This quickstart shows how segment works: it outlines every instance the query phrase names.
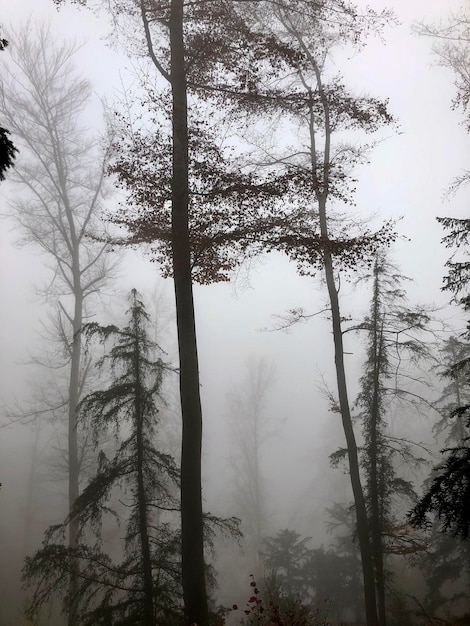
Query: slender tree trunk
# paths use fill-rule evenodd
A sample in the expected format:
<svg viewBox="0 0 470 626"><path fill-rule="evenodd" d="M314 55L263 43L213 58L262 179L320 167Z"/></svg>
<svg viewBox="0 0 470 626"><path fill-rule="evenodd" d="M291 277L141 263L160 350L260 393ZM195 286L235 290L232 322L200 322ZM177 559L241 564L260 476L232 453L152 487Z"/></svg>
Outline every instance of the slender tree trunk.
<svg viewBox="0 0 470 626"><path fill-rule="evenodd" d="M23 553L25 557L30 554L32 548L31 539L35 525L35 500L34 496L36 491L36 476L39 453L39 442L40 428L37 415L34 420L34 440L30 456L31 460L28 481L25 511L25 516L23 543Z"/></svg>
<svg viewBox="0 0 470 626"><path fill-rule="evenodd" d="M380 626L386 626L385 585L383 551L383 519L381 502L383 499L383 493L380 466L378 456L379 443L378 422L379 417L378 400L378 386L379 384L378 373L379 366L377 362L374 365L373 398L372 409L370 419L372 420L370 438L370 450L369 454L370 472L369 496L370 500L370 526L377 594L377 601L379 622Z"/></svg>
<svg viewBox="0 0 470 626"><path fill-rule="evenodd" d="M366 622L367 626L378 626L374 570L366 505L361 482L357 446L351 416L347 387L344 359L343 336L338 293L336 286L329 235L327 212L327 202L329 193L331 132L329 100L324 92L320 68L311 57L312 69L314 70L324 115L324 149L323 162L319 163L317 157L316 115L314 111L313 94L310 88L309 120L311 171L318 207L321 238L324 244L323 261L326 282L330 301L334 346L336 375L339 401L343 428L345 434L351 482L355 507L364 586L364 595Z"/></svg>
<svg viewBox="0 0 470 626"><path fill-rule="evenodd" d="M385 586L383 548L383 517L382 512L383 494L379 456L379 448L382 449L380 430L381 413L380 404L380 377L383 355L383 327L380 312L378 271L376 262L375 271L372 329L373 337L373 361L372 400L369 418L370 422L370 431L369 460L370 469L369 484L370 516L370 527L377 594L378 617L380 626L386 626Z"/></svg>
<svg viewBox="0 0 470 626"><path fill-rule="evenodd" d="M360 478L360 472L356 440L353 428L347 389L344 358L343 338L341 324L341 319L338 295L335 282L331 253L326 249L324 255L325 276L331 305L332 322L335 354L335 362L338 392L343 428L346 440L351 484L354 498L357 522L357 528L361 558L364 587L366 622L367 626L378 626L373 560L370 546L369 527L365 500Z"/></svg>
<svg viewBox="0 0 470 626"><path fill-rule="evenodd" d="M146 490L144 471L145 457L144 459L143 418L143 410L141 402L141 392L140 361L141 359L139 345L138 326L134 311L134 327L135 339L134 348L135 360L134 364L135 376L135 402L134 402L136 425L137 449L137 486L139 526L143 571L144 605L143 626L154 626L154 613L152 563L148 527L148 516Z"/></svg>
<svg viewBox="0 0 470 626"><path fill-rule="evenodd" d="M79 400L80 374L81 350L81 333L83 310L83 299L80 287L76 287L75 293L74 314L72 328L73 335L71 353L71 360L69 384L68 446L68 501L69 511L71 515L75 501L79 496L79 473L80 467L78 447L77 418L77 408ZM72 600L69 608L68 619L68 626L77 626L78 596L77 588L78 582L78 561L72 557L70 564L70 593ZM78 517L71 516L69 527L69 548L73 550L78 547L80 527ZM79 276L77 279L79 285Z"/></svg>
<svg viewBox="0 0 470 626"><path fill-rule="evenodd" d="M182 417L181 498L182 544L182 576L185 610L188 623L208 626L208 612L204 568L201 475L202 420L194 307L192 287L191 262L188 217L189 189L188 176L188 145L187 94L183 29L183 0L171 0L170 29L171 64L171 83L173 103L173 160L172 183L172 242L174 279L180 371L180 390Z"/></svg>

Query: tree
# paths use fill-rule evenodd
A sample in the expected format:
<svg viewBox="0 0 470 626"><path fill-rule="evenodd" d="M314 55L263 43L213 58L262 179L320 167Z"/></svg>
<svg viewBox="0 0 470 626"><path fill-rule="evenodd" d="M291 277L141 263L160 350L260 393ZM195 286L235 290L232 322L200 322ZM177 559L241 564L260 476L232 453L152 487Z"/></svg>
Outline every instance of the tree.
<svg viewBox="0 0 470 626"><path fill-rule="evenodd" d="M271 167L283 168L290 173L292 186L290 197L299 203L298 221L288 221L282 238L272 246L283 250L297 263L301 274L312 274L320 270L324 276L328 292L334 343L334 353L340 414L346 439L350 476L357 518L357 526L363 572L367 626L376 626L377 619L374 572L367 511L361 481L359 460L346 379L343 338L343 325L339 297L339 270L346 269L356 271L361 264L371 265L377 247L389 243L393 236L388 228L373 234L342 213L339 217L331 211L334 204L352 205L352 168L365 159L365 151L358 148L341 135L346 132L349 139L353 132L372 133L393 121L385 102L369 97L354 97L338 77L329 78L327 61L333 46L357 44L370 29L376 29L388 19L388 15L369 12L361 16L355 8L346 2L326 2L302 13L288 2L277 3L272 15L264 17L261 9L256 15L268 32L284 45L293 47L298 55L295 70L264 97L272 96L276 114L293 119L300 131L297 145L286 152L277 152L262 160Z"/></svg>
<svg viewBox="0 0 470 626"><path fill-rule="evenodd" d="M327 229L325 217L319 230L317 216L304 205L312 196L324 202L330 193L344 200L344 165L357 155L353 150L340 150L332 172L330 160L330 110L327 111L327 156L322 170L311 144L307 168L292 159L273 161L267 169L253 168L254 174L245 176L246 168L219 169L220 152L207 145L205 121L188 126L188 92L191 96L190 123L202 114L197 102L212 103L244 115L254 112L257 120L279 109L295 119L323 115L322 103L338 104L334 125L373 130L390 119L384 103L371 99L351 99L341 84L333 83L326 98L301 82L322 65L329 35L321 32L320 23L333 24L342 39L357 40L363 27L373 26L382 19L370 11L361 21L349 3L337 0L320 5L316 2L215 2L185 4L180 0L138 6L130 0L116 7L117 17L138 17L143 27L145 48L158 73L168 85L162 113L172 127L169 152L157 133L152 144L136 136L137 151L147 157L159 154L164 167L156 171L135 165L143 162L132 158L117 161L124 184L130 183L132 201L138 207L136 219L121 220L131 231L134 243L159 239L156 252L168 260L175 286L180 358L183 435L182 455L183 583L189 621L205 624L207 619L203 574L201 483L200 478L201 421L192 287L202 254L203 270L198 280L209 282L216 277L224 277L235 262L233 248L223 244L236 242L235 252L250 245L286 249L302 268L323 264L324 250L333 271L332 256L353 268L362 254L390 237L388 229L379 234L362 231L356 238L346 237L349 226L335 237ZM190 199L197 197L207 200L195 217L196 229L190 228ZM310 42L317 38L323 47L313 68ZM204 173L208 173L209 186L190 185L190 167L197 180L205 180ZM263 197L278 199L259 217ZM354 449L348 414L343 412L353 457ZM291 90L291 75L298 76L300 89ZM359 498L358 472L353 471L355 495ZM363 540L365 571L371 572ZM166 36L155 46L155 31ZM312 35L305 46L304 26ZM196 158L201 149L212 158ZM299 21L300 31L293 28L292 18ZM237 209L226 215L227 204ZM130 172L138 172L137 177L128 177ZM222 200L219 211L213 209Z"/></svg>
<svg viewBox="0 0 470 626"><path fill-rule="evenodd" d="M155 446L159 426L158 405L162 406L161 390L164 373L169 368L158 355L159 347L148 336L149 319L138 293L134 289L129 296L128 324L122 328L87 323L82 332L90 338L96 337L105 345L114 339L114 346L96 363L99 370L112 373L110 384L104 389L92 392L82 399L78 408L79 419L92 431L94 446L98 446L103 434L113 430L119 446L114 456L109 459L103 451L99 451L97 472L74 504L73 510L64 523L50 528L47 533L44 547L26 561L25 576L29 583L37 582L30 611L31 616L65 584L71 556L79 561L80 584L69 588L63 601L67 611L73 605L75 624L140 624L147 626L158 624L176 624L181 618L179 607L180 587L179 532L171 517L180 508L176 496L179 480L179 471L172 457L159 451ZM105 552L104 525L110 515L126 523L122 561L118 562ZM78 518L80 532L78 545L64 547L61 541L66 527ZM126 507L117 512L112 505L117 488ZM90 543L89 528L93 531L94 541Z"/></svg>
<svg viewBox="0 0 470 626"><path fill-rule="evenodd" d="M202 421L193 294L193 279L208 282L226 276L233 263L232 254L223 247L228 236L226 228L213 228L214 216L217 225L235 224L234 233L229 233L231 241L257 242L260 222L246 224L244 220L258 210L262 197L279 196L277 187L234 169L226 173L219 163L220 152L212 142L208 145L197 124L190 130L188 124L188 92L196 99L202 94L206 103L211 97L223 102L229 98L246 101L246 108L251 108L251 87L266 70L266 63L292 63L290 50L272 46L272 37L261 34L256 38L243 17L245 8L240 2L216 2L184 4L183 0L174 0L146 4L129 0L115 7L115 18L135 18L140 21L139 30L131 35L143 44L155 71L166 85L163 112L171 127L168 142L160 141L161 135L155 134L150 157L156 153L165 167L151 171L136 165L133 155L119 159L114 170L131 190L129 204L138 206L137 216L126 215L120 222L130 228L133 242L158 242L157 249L163 251L167 269L174 281L180 366L180 393L183 425L181 467L183 589L188 622L206 626L208 617L204 570L201 476ZM190 226L190 198L206 198L204 221L195 232ZM190 174L195 171L203 181L207 172L212 190L190 187ZM148 186L142 185L142 180L151 182L153 204L151 213L143 211L149 204ZM226 218L225 209L231 198L243 197L234 204L237 209ZM198 151L205 146L203 158L198 158ZM141 147L149 154L148 142ZM200 112L195 104L194 120ZM223 200L218 213L212 211ZM77 0L81 5L89 4L84 0ZM289 187L284 176L284 188Z"/></svg>
<svg viewBox="0 0 470 626"><path fill-rule="evenodd" d="M0 180L4 180L6 171L13 166L14 161L17 150L13 143L9 138L9 131L2 127L0 127Z"/></svg>
<svg viewBox="0 0 470 626"><path fill-rule="evenodd" d="M229 395L229 405L232 430L231 436L233 455L233 469L234 497L238 513L244 525L244 536L247 541L247 551L252 563L252 572L256 580L260 580L261 570L261 556L267 521L265 490L262 467L262 449L268 435L266 428L270 418L266 414L266 401L274 380L274 367L267 364L265 360L259 359L248 364L247 372L241 385L237 386Z"/></svg>
<svg viewBox="0 0 470 626"><path fill-rule="evenodd" d="M464 540L468 539L470 532L470 435L467 429L465 437L454 446L442 450L444 458L442 463L435 467L431 484L421 499L409 514L412 525L423 527L430 526L429 515L436 514L443 532L448 532ZM470 219L438 218L438 220L448 232L443 240L446 246L455 248L453 255L447 262L448 273L444 280L443 290L450 291L453 302L462 305L465 311L470 311L470 297L469 293L470 277L470 262L468 258L470 242ZM465 350L458 361L452 364L447 374L456 381L460 381L463 376L468 382L470 373L470 358ZM470 427L470 405L468 398L459 396L460 403L451 410L450 417L456 419ZM470 337L470 326L463 335L467 343ZM456 261L456 253L461 255Z"/></svg>
<svg viewBox="0 0 470 626"><path fill-rule="evenodd" d="M441 418L434 428L436 434L445 433L445 444L457 443L462 444L466 436L465 421L464 416L459 414L452 417L452 412L457 408L470 403L470 381L464 368L452 369L459 363L465 363L470 357L470 347L467 341L452 336L442 342L439 348L439 376L445 383L438 404Z"/></svg>
<svg viewBox="0 0 470 626"><path fill-rule="evenodd" d="M419 35L433 38L433 52L440 66L451 69L454 74L454 83L456 90L456 94L453 100L453 107L462 109L465 117L464 126L470 132L470 12L468 7L463 7L451 14L445 23L434 25L421 23L416 26L416 31ZM451 190L456 191L460 186L470 183L470 171L466 170L454 180Z"/></svg>
<svg viewBox="0 0 470 626"><path fill-rule="evenodd" d="M286 596L302 595L304 591L304 568L308 550L307 545L311 538L309 537L301 538L301 535L294 531L285 528L274 537L267 537L264 541L265 546L264 555L264 562L265 566L281 592Z"/></svg>
<svg viewBox="0 0 470 626"><path fill-rule="evenodd" d="M372 295L369 315L357 328L366 332L366 360L361 381L361 389L356 402L362 422L364 442L360 455L363 472L372 548L376 584L379 622L381 626L386 624L386 600L384 559L387 552L399 553L402 549L405 553L411 549L408 539L404 545L393 529L399 527L400 522L394 513L393 501L399 499L414 500L415 495L412 483L397 474L394 462L396 458L414 466L425 461L414 456L409 441L392 437L387 431L387 413L393 400L410 398L414 401L420 398L415 388L408 389L410 379L415 386L420 381L416 373L404 370L410 364L416 366L420 360L430 357L429 348L420 336L427 330L430 320L429 313L422 307L410 308L406 301L406 295L401 286L404 278L387 258L385 252L377 254L372 273Z"/></svg>
<svg viewBox="0 0 470 626"><path fill-rule="evenodd" d="M284 529L275 536L265 539L264 563L267 573L265 592L271 604L278 605L281 611L285 611L287 619L286 623L290 623L289 618L289 608L297 607L297 611L307 616L315 616L312 623L317 623L321 615L325 624L331 611L336 615L338 623L342 622L346 611L354 611L357 603L357 593L362 591L360 587L360 568L356 553L344 554L337 550L309 547L310 537L302 537L292 530Z"/></svg>
<svg viewBox="0 0 470 626"><path fill-rule="evenodd" d="M34 243L45 256L53 275L45 297L55 309L54 330L65 354L61 367L68 371L68 390L66 396L68 427L68 506L71 513L79 493L81 453L79 449L76 413L83 386L86 366L83 362L81 332L86 304L103 285L110 274L111 265L106 253L107 245L96 242L90 235L103 234L99 214L104 194L104 174L106 158L98 140L90 139L79 121L91 97L91 84L77 76L73 66L74 44L66 42L55 43L49 26L29 26L15 34L16 45L0 88L0 115L10 128L22 153L12 180L23 192L11 202L11 216L20 227L24 243ZM79 528L78 519L72 518L69 527L69 544L72 548L78 544ZM77 583L76 572L72 570L70 580L72 587ZM74 609L71 605L69 625L75 624Z"/></svg>

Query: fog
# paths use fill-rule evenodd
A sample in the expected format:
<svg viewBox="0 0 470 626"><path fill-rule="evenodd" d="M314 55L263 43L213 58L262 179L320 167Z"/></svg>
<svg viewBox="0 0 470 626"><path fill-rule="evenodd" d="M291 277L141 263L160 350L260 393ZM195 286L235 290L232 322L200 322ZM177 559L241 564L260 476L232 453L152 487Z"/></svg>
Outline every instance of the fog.
<svg viewBox="0 0 470 626"><path fill-rule="evenodd" d="M242 443L234 428L238 418L229 397L240 396L253 367L272 368L273 377L261 399L259 461L263 508L262 540L288 529L310 539L309 548L331 550L348 530L343 526L329 532L330 511L338 502L348 508L353 500L347 465L331 466L329 456L345 444L340 415L331 404L337 397L334 355L328 297L323 275L299 276L295 264L278 251L247 259L227 283L194 286L203 422L202 478L204 511L223 517L241 516L242 532L249 524L237 508L238 468ZM467 323L464 310L450 303L450 294L441 290L450 252L441 242L444 233L436 216L468 217L469 187L447 195L452 180L467 168L470 144L461 109L452 106L454 91L452 70L437 66L430 39L416 35L411 27L419 20L437 24L460 6L459 0L395 0L392 7L400 24L385 29L382 41L375 37L357 54L330 60L359 94L389 99L390 110L398 122L397 128L384 129L366 164L358 167L354 213L377 230L385 220L397 220L398 239L391 245L390 258L411 281L404 283L410 308L421 303L432 310L431 330L424 335L430 345L463 332ZM66 623L66 619L44 612L37 622L24 622L29 593L22 589L20 578L24 557L39 549L47 526L61 522L68 515L65 454L66 423L43 416L21 418L21 412L34 413L41 394L47 397L53 376L38 364L49 351L45 335L51 306L39 292L52 281L46 258L32 243L19 247L20 229L9 216L17 187L8 179L0 183L0 273L1 305L0 401L0 625ZM109 27L106 18L68 4L57 11L50 0L0 1L1 24L10 45L0 56L0 81L15 41L9 34L25 24L47 20L56 39L74 38L83 43L74 61L81 75L93 83L93 98L85 113L87 129L104 132L102 105L119 111L123 94L134 82L132 61L105 41ZM144 247L120 250L116 275L106 286L88 322L123 324L128 291L137 288L155 325L158 344L173 367L178 367L173 280L165 277ZM425 399L423 404L397 403L386 415L391 435L418 443L414 450L428 462L412 470L399 460L396 469L421 495L424 481L445 445L445 434L437 435L433 428L440 418L431 405L437 401L444 384L427 362L411 368L417 382L411 388ZM468 564L443 591L449 599L462 586L464 598L426 613L426 566L419 563L421 552L412 555L390 556L389 567L413 622L401 621L398 610L389 624L433 624L456 615L470 615ZM220 605L244 607L251 594L250 574L267 578L270 571L266 562L257 563L249 544L249 532L242 540L216 537L214 562L218 587L210 593ZM340 282L341 310L349 328L358 324L370 310L371 281L358 284L352 272ZM366 352L365 338L350 330L344 334L348 390L352 404L360 391ZM180 414L176 375L172 374L166 384L166 446L179 456ZM314 623L362 624L362 613L354 615L350 606L337 615L333 598L330 613ZM105 202L112 211L124 197L123 191L116 188ZM302 309L306 318L289 325L289 312ZM227 623L239 624L247 616L231 611ZM403 522L410 505L401 502L396 505ZM358 439L362 444L360 419L353 421ZM380 0L373 9L388 6Z"/></svg>

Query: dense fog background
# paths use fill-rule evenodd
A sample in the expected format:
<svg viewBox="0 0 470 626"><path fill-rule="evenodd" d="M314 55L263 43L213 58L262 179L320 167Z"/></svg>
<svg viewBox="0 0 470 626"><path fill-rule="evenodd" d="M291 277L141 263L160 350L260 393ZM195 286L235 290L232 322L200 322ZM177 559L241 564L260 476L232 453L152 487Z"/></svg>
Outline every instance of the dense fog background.
<svg viewBox="0 0 470 626"><path fill-rule="evenodd" d="M313 546L330 545L333 539L327 532L328 507L351 500L349 478L341 468L330 468L329 455L344 444L339 414L330 411L325 389L335 389L332 341L329 321L324 313L284 330L278 328L288 311L301 307L307 315L326 308L326 293L321 278L299 277L293 264L276 252L245 264L229 283L195 287L195 297L204 423L203 472L205 508L216 515L237 515L234 494L236 488L237 416L232 397L240 397L257 367L273 374L262 403L261 468L265 488L266 536L273 536L285 527L312 538ZM460 6L459 0L396 0L392 5L400 24L385 31L383 41L373 38L363 51L348 61L345 77L358 91L390 99L390 109L400 122L398 132L390 131L373 151L370 164L358 169L357 213L379 225L384 219L398 219L399 238L390 251L393 260L411 280L406 287L410 304L422 303L436 308L435 331L442 329L444 322L454 334L465 327L463 311L449 305L449 295L440 291L449 253L440 242L443 234L435 216L468 217L468 188L447 197L446 191L455 176L467 167L470 145L459 110L452 110L453 77L450 71L436 65L430 40L412 33L416 21L438 22ZM66 483L60 479L57 426L12 418L16 405L27 403L42 374L30 359L45 350L41 333L48 309L36 292L51 280L43 258L31 245L17 247L18 232L8 218L8 204L15 192L8 180L0 185L0 210L6 217L0 224L0 334L0 397L4 415L0 421L0 624L19 624L24 597L18 581L24 555L39 547L44 529L66 513ZM102 127L101 100L113 109L132 80L132 62L105 45L106 21L69 5L57 12L50 0L0 0L0 20L12 49L16 43L8 33L29 21L50 20L53 34L84 41L76 60L82 75L94 82L94 102L87 112L89 128ZM121 316L123 296L133 287L140 291L152 316L156 310L164 327L158 341L176 363L172 281L160 277L158 267L142 250L123 250L117 274L103 298L102 311L104 321ZM225 541L218 546L220 577L219 597L222 603L242 602L248 593L250 565L233 543ZM431 432L437 417L432 411L408 412L403 409L392 417L391 431L425 445L435 454L443 445ZM368 310L371 287L349 281L340 286L343 313L358 321ZM365 347L354 332L346 336L347 363L351 400L356 396ZM174 387L173 406L176 433L179 426L178 399ZM429 470L425 468L415 473L418 489ZM439 393L433 384L426 392L431 402ZM120 200L118 191L107 200L112 205ZM0 67L7 62L8 49L0 59ZM387 3L374 2L375 9Z"/></svg>

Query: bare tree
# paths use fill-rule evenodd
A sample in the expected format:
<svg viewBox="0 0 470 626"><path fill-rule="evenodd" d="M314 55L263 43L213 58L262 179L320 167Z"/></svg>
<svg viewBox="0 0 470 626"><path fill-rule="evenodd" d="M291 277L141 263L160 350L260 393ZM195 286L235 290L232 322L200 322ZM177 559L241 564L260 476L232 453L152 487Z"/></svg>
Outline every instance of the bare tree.
<svg viewBox="0 0 470 626"><path fill-rule="evenodd" d="M104 197L104 181L106 154L98 140L90 138L81 121L91 96L91 84L77 75L72 61L78 45L67 41L58 42L49 26L28 24L12 36L11 63L6 67L0 90L0 116L10 129L21 154L14 174L10 178L22 189L10 203L10 215L20 228L22 235L21 243L34 244L43 252L51 272L51 280L45 296L55 310L54 332L62 342L64 355L62 365L68 372L67 410L68 414L68 496L70 512L79 495L80 453L77 430L76 411L82 389L86 365L83 361L81 332L86 304L101 288L110 274L112 264L106 254L106 246L89 235L100 235L99 211ZM69 542L71 548L77 544L79 531L77 518L70 523ZM76 584L76 567L72 564L71 585ZM75 624L73 606L69 614L69 625Z"/></svg>
<svg viewBox="0 0 470 626"><path fill-rule="evenodd" d="M435 24L418 23L414 29L419 35L433 38L433 52L440 66L451 69L454 75L455 95L453 99L453 108L460 108L464 115L464 125L467 131L470 131L470 9L468 5L462 6L458 11L451 13L446 21ZM450 188L451 192L455 191L463 185L467 185L470 181L470 170L465 170L455 178Z"/></svg>
<svg viewBox="0 0 470 626"><path fill-rule="evenodd" d="M337 391L334 410L340 415L345 437L351 485L353 492L363 576L366 622L368 626L378 626L373 559L365 497L361 481L357 442L353 426L346 370L344 340L344 316L341 311L340 290L342 270L356 271L362 265L367 266L376 249L393 239L393 234L387 227L374 234L359 224L348 210L353 202L354 168L366 160L367 147L360 148L351 138L354 134L371 134L393 121L385 102L371 97L354 96L343 83L341 76L332 76L328 62L336 47L355 47L371 31L379 30L390 18L389 13L361 12L351 3L334 0L311 5L304 11L299 10L298 4L282 0L269 15L258 7L253 16L273 38L295 49L302 61L280 82L263 88L265 98L276 105L273 110L277 117L266 115L266 126L275 119L278 126L284 118L292 117L298 125L298 143L292 148L273 144L270 148L261 147L251 158L268 167L285 168L290 172L299 208L299 218L290 232L291 225L286 221L284 235L274 246L285 251L297 265L301 274L306 275L321 271L327 288L333 341ZM337 212L338 205L345 207L342 214Z"/></svg>
<svg viewBox="0 0 470 626"><path fill-rule="evenodd" d="M253 572L256 581L261 577L261 553L263 540L266 530L267 517L261 460L262 447L270 433L268 428L269 418L266 407L269 392L274 382L275 374L274 366L263 359L249 361L243 381L228 396L232 432L231 441L233 441L234 496L244 527L243 531L247 541L248 552L252 559Z"/></svg>

